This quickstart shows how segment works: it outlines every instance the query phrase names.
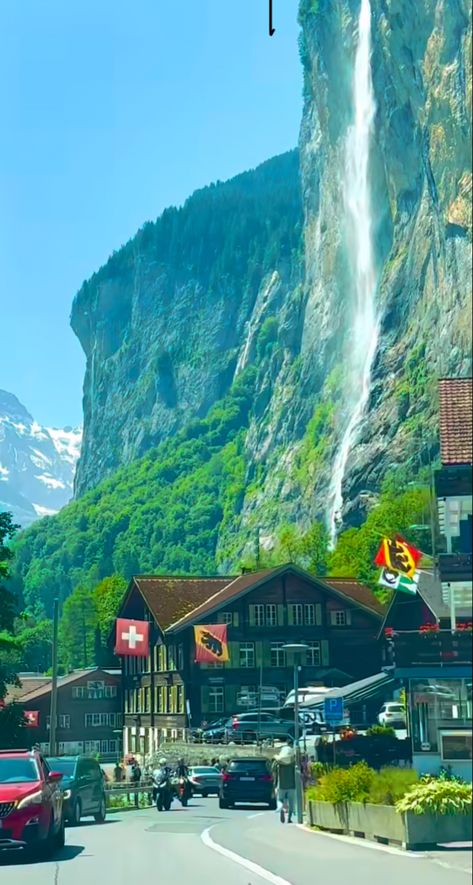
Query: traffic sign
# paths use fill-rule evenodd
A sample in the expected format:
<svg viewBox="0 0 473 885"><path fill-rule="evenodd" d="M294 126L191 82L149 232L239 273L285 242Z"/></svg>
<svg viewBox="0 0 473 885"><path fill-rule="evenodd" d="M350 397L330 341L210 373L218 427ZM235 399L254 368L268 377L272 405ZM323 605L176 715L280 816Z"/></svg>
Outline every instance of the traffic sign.
<svg viewBox="0 0 473 885"><path fill-rule="evenodd" d="M332 697L324 699L324 715L326 724L331 725L343 724L344 720L344 704L343 697Z"/></svg>

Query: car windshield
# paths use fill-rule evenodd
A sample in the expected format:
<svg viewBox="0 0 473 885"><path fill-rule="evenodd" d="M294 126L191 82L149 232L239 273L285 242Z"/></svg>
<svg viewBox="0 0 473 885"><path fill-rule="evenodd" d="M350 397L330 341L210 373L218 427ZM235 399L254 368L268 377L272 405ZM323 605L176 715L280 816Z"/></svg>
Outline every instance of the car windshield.
<svg viewBox="0 0 473 885"><path fill-rule="evenodd" d="M75 773L76 765L76 760L65 759L61 758L48 758L48 764L51 770L59 772L68 777L73 777Z"/></svg>
<svg viewBox="0 0 473 885"><path fill-rule="evenodd" d="M392 704L388 706L387 710L398 712L398 711L402 712L404 708L403 707L402 705L401 705Z"/></svg>
<svg viewBox="0 0 473 885"><path fill-rule="evenodd" d="M33 760L19 757L3 758L0 757L0 783L5 784L10 784L36 782L40 779L36 764Z"/></svg>

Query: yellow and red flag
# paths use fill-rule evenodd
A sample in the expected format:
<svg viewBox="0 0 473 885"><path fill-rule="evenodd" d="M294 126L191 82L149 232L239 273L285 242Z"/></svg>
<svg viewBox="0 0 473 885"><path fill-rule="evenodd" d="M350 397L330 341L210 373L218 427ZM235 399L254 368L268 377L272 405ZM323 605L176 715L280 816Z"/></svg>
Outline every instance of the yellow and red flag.
<svg viewBox="0 0 473 885"><path fill-rule="evenodd" d="M194 626L195 646L195 663L223 663L229 661L229 654L227 636L227 625L219 624L217 625L204 625Z"/></svg>
<svg viewBox="0 0 473 885"><path fill-rule="evenodd" d="M376 556L374 561L376 565L386 568L391 572L396 572L406 576L412 579L415 574L417 565L422 557L422 552L406 541L402 537L398 536L394 538L384 538Z"/></svg>

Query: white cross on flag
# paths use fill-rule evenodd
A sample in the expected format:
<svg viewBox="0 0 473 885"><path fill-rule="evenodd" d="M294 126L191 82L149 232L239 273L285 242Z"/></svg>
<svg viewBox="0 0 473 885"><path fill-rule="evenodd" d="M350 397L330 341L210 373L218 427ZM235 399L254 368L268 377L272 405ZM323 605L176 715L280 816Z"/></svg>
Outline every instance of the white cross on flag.
<svg viewBox="0 0 473 885"><path fill-rule="evenodd" d="M116 633L115 654L119 656L124 656L147 657L149 654L149 622L123 619L117 619L116 624Z"/></svg>

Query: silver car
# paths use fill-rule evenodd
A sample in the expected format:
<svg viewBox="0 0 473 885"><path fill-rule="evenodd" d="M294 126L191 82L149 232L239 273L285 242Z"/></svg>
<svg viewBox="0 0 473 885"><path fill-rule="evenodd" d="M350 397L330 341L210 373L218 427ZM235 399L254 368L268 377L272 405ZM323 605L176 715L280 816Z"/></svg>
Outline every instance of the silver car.
<svg viewBox="0 0 473 885"><path fill-rule="evenodd" d="M189 768L189 780L192 788L193 794L199 794L204 798L211 794L215 795L219 795L222 777L220 769L214 766L199 766Z"/></svg>

